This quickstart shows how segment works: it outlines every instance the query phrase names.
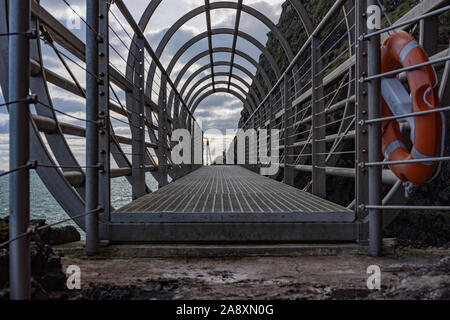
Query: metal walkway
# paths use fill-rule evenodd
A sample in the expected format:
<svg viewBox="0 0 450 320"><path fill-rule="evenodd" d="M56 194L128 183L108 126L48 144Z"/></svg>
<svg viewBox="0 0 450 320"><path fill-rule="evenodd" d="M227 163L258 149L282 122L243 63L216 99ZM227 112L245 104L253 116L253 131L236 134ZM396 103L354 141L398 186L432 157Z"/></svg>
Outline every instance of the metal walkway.
<svg viewBox="0 0 450 320"><path fill-rule="evenodd" d="M308 193L269 178L259 175L240 166L211 166L202 168L150 194L136 200L117 210L113 215L113 221L131 221L140 221L167 221L189 220L198 222L209 221L223 221L229 219L236 219L240 221L275 221L320 221L349 222L354 220L354 212L343 207Z"/></svg>
<svg viewBox="0 0 450 320"><path fill-rule="evenodd" d="M254 241L260 242L289 241L317 241L326 238L347 241L356 239L355 212L308 193L269 178L259 175L240 166L213 166L202 168L148 195L144 196L117 210L111 216L113 241L192 242L231 242Z"/></svg>

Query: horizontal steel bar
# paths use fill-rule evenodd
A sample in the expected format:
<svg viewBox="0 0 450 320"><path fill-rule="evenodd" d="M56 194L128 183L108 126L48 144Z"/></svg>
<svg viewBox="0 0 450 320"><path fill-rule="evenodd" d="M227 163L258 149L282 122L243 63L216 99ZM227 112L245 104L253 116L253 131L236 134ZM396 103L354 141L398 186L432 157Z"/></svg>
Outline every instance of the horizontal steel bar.
<svg viewBox="0 0 450 320"><path fill-rule="evenodd" d="M83 93L80 90L75 83L44 67L44 71L48 82L53 84L60 88L70 92L78 96L84 97ZM30 60L31 68L31 75L34 77L39 76L41 72L41 67L39 63L34 60ZM124 110L116 104L110 101L110 109L115 112L127 117L131 114L131 112ZM155 111L159 111L159 107L146 95L145 98L146 104L150 107ZM153 129L157 130L157 127ZM127 86L124 90L126 90Z"/></svg>
<svg viewBox="0 0 450 320"><path fill-rule="evenodd" d="M323 79L323 85L326 86L338 79L342 74L348 71L348 69L354 65L356 60L356 58L354 55L342 63L339 67L334 70ZM295 106L305 101L311 97L312 93L311 88L305 92L299 97L292 102L292 106ZM445 49L429 58L435 61L443 58L444 55L448 53L448 49ZM407 80L405 73L400 73L400 80ZM438 63L438 66L434 66L437 70L442 63Z"/></svg>
<svg viewBox="0 0 450 320"><path fill-rule="evenodd" d="M84 172L76 171L66 171L68 172L63 172L63 175L65 179L69 181L70 184L74 187L80 187L84 186L85 180L85 176Z"/></svg>
<svg viewBox="0 0 450 320"><path fill-rule="evenodd" d="M55 120L51 118L39 115L33 114L31 116L40 131L48 134L52 134L57 132L58 126ZM85 137L85 128L80 126L63 122L58 122L59 126L61 129L62 133L75 136Z"/></svg>
<svg viewBox="0 0 450 320"><path fill-rule="evenodd" d="M131 176L132 172L132 169L130 168L117 168L115 169L111 169L110 172L110 177L112 178L116 178L126 176Z"/></svg>
<svg viewBox="0 0 450 320"><path fill-rule="evenodd" d="M68 180L70 184L74 187L80 187L84 186L85 182L85 174L84 172L76 171L65 171L67 172L63 172L63 174L64 178ZM113 178L117 178L125 176L129 176L133 173L132 172L131 168L115 168L110 170L110 177ZM152 168L147 171L151 171L155 168L154 167L150 167Z"/></svg>
<svg viewBox="0 0 450 320"><path fill-rule="evenodd" d="M443 112L450 111L450 106L448 107L439 108L425 111L423 111L410 113L402 115L399 115L381 118L375 119L365 120L361 120L358 125L361 125L377 123L381 122L407 118L424 115Z"/></svg>
<svg viewBox="0 0 450 320"><path fill-rule="evenodd" d="M390 205L364 205L363 204L364 208L371 209L393 210L416 210L420 211L424 210L429 211L427 210L434 211L450 211L450 206L404 206L398 205L400 206Z"/></svg>
<svg viewBox="0 0 450 320"><path fill-rule="evenodd" d="M334 18L337 16L335 14L337 10L341 9L341 8L346 0L337 0L339 1L335 1L334 5L330 8L326 15L322 18L319 24L313 32L310 38L314 37L319 36L319 34L322 30L328 23L330 19Z"/></svg>
<svg viewBox="0 0 450 320"><path fill-rule="evenodd" d="M356 173L356 169L354 168L331 167L325 167L325 172L327 175L344 177L351 178L355 178ZM382 175L383 183L388 185L392 185L396 183L399 179L388 169L382 170ZM308 165L297 165L293 167L299 171L312 172L312 166Z"/></svg>
<svg viewBox="0 0 450 320"><path fill-rule="evenodd" d="M384 73L364 78L361 78L359 81L362 83L386 77L413 70L418 69L422 67L439 63L445 62L449 60L450 60L450 56L447 56L442 58L434 60L430 60L430 61L411 66Z"/></svg>
<svg viewBox="0 0 450 320"><path fill-rule="evenodd" d="M374 162L368 162L366 163L362 162L360 163L360 167L370 167L379 166L390 165L407 164L414 163L431 162L435 162L450 161L450 157L429 157L431 158L418 159L408 160L394 161Z"/></svg>
<svg viewBox="0 0 450 320"><path fill-rule="evenodd" d="M32 115L32 118L35 122L39 130L48 134L52 134L56 132L58 125L61 129L62 133L75 136L85 137L86 133L86 129L83 127L63 122L58 121L58 124L54 119L38 115ZM118 135L114 135L118 142L124 144L131 145L132 141L131 138L126 137ZM158 147L157 145L146 141L145 145L149 148L157 149Z"/></svg>
<svg viewBox="0 0 450 320"><path fill-rule="evenodd" d="M130 145L132 144L132 139L127 137L119 136L115 136L117 139L119 143ZM147 142L145 142L146 147L154 149L157 149L158 147L158 145L153 143Z"/></svg>
<svg viewBox="0 0 450 320"><path fill-rule="evenodd" d="M303 146L306 145L311 145L312 143L310 139L308 140L306 140L294 143L292 146L297 147ZM354 139L355 137L355 132L353 129L346 134L342 136L345 140ZM323 141L327 142L331 142L341 137L337 134L333 134L333 135L326 136L324 140Z"/></svg>

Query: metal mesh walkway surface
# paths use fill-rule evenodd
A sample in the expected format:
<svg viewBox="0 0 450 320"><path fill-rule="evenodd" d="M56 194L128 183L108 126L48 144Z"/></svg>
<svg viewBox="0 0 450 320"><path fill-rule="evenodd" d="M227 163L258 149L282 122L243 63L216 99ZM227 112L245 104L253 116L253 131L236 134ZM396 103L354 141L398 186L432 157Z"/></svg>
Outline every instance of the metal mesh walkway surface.
<svg viewBox="0 0 450 320"><path fill-rule="evenodd" d="M162 222L185 221L197 222L226 221L253 222L314 221L320 222L324 221L349 222L354 220L354 212L343 207L282 183L255 173L239 166L211 166L202 168L152 193L140 198L117 210L112 215L112 221L137 222Z"/></svg>

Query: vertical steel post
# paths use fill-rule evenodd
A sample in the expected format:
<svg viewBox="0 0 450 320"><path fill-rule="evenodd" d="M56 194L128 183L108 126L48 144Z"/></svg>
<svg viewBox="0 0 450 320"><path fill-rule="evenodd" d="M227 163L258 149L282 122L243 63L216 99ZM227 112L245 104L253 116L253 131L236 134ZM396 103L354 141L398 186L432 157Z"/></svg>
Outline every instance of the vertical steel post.
<svg viewBox="0 0 450 320"><path fill-rule="evenodd" d="M145 110L144 99L144 49L144 39L138 38L136 40L137 46L136 59L137 57L135 72L133 75L135 84L133 89L134 103L134 111L131 116L132 122L132 176L133 180L132 189L132 198L137 199L146 194L145 171L145 163L144 158L145 150L145 127L144 114Z"/></svg>
<svg viewBox="0 0 450 320"><path fill-rule="evenodd" d="M173 130L180 128L180 118L179 99L177 94L175 94L173 102Z"/></svg>
<svg viewBox="0 0 450 320"><path fill-rule="evenodd" d="M202 129L201 133L201 137L202 153L202 160L201 165L204 166L204 133ZM227 164L226 162L223 164Z"/></svg>
<svg viewBox="0 0 450 320"><path fill-rule="evenodd" d="M194 147L195 143L194 138L193 119L189 114L188 117L188 125L187 129L190 133L191 146L191 156L189 168L190 168L190 172L192 172L195 170L194 167L194 163L195 155L194 157L195 149Z"/></svg>
<svg viewBox="0 0 450 320"><path fill-rule="evenodd" d="M368 238L368 229L363 227L368 226L362 222L368 213L363 206L368 203L368 174L367 169L359 165L368 161L368 133L367 126L356 125L356 135L355 146L356 154L355 161L356 169L355 190L356 202L355 206L357 222L360 227L358 231L358 242L367 242ZM355 104L356 122L358 124L363 120L367 120L368 110L368 85L364 82L356 81L356 100ZM358 79L367 76L368 61L367 48L367 41L361 41L357 40L355 43L356 65L356 78ZM367 0L361 0L355 2L356 39L367 33L366 15L367 5Z"/></svg>
<svg viewBox="0 0 450 320"><path fill-rule="evenodd" d="M324 103L323 98L323 84L322 77L320 73L321 69L321 62L319 58L321 55L319 44L319 39L315 36L313 36L311 45L312 77L312 141L312 179L313 183L312 188L312 193L320 197L325 198L326 194L325 154L326 150L325 137L326 136L325 123Z"/></svg>
<svg viewBox="0 0 450 320"><path fill-rule="evenodd" d="M254 145L251 145L251 141L252 140L248 139L248 147L247 151L249 168L254 171L258 173L259 173L260 164L260 160L259 155L260 149L259 136L260 138L259 130L263 124L261 122L261 125L257 127L255 116L253 116L252 119L252 123L250 127L254 129L255 131L255 138ZM255 157L256 159L256 163L252 165L250 162L250 159L254 159ZM256 157L254 155L255 151L256 153Z"/></svg>
<svg viewBox="0 0 450 320"><path fill-rule="evenodd" d="M439 16L433 16L428 18L420 20L420 44L428 55L431 56L438 52L438 48L439 26Z"/></svg>
<svg viewBox="0 0 450 320"><path fill-rule="evenodd" d="M96 167L99 162L99 127L97 123L99 111L99 84L98 80L99 68L99 37L98 33L99 27L99 0L87 1L86 23L90 26L86 28L86 114L87 118L86 129L86 212L94 210L98 207L99 201L99 169ZM99 231L98 220L98 211L90 214L86 215L85 221L86 229L86 255L92 255L98 252Z"/></svg>
<svg viewBox="0 0 450 320"><path fill-rule="evenodd" d="M9 37L9 101L21 101L10 105L10 170L25 166L29 161L29 103L25 101L29 93L30 61L30 47L29 40L26 34L29 30L30 22L30 0L15 0L9 2L9 33L18 33ZM9 256L10 298L16 300L30 299L30 278L31 274L29 241L28 237L22 237L10 243ZM9 237L12 239L27 231L29 224L29 169L23 169L10 174L10 204Z"/></svg>
<svg viewBox="0 0 450 320"><path fill-rule="evenodd" d="M109 84L109 5L107 1L99 0L99 35L102 40L99 44L99 118L103 124L100 129L99 144L99 158L102 165L99 177L99 201L103 207L103 211L100 217L101 221L109 222L111 210L110 183L110 137Z"/></svg>
<svg viewBox="0 0 450 320"><path fill-rule="evenodd" d="M161 78L161 95L159 98L159 104L158 127L158 151L159 149L158 158L158 173L161 178L159 187L162 187L168 184L168 161L167 153L168 155L167 138L167 127L168 123L167 118L167 75L162 73Z"/></svg>
<svg viewBox="0 0 450 320"><path fill-rule="evenodd" d="M283 86L284 118L284 175L283 182L289 185L294 186L295 182L295 169L293 166L293 155L292 138L291 138L293 130L293 109L292 105L289 105L290 101L289 96L289 76L290 75L286 74L284 80Z"/></svg>
<svg viewBox="0 0 450 320"><path fill-rule="evenodd" d="M269 122L267 130L267 140L265 146L266 144L266 150L264 150L264 156L266 156L269 160L271 156L272 140L271 130L272 130L274 125L275 105L274 106L275 99L274 95L270 95L269 99L270 103L268 113L269 111ZM282 91L281 87L279 90Z"/></svg>
<svg viewBox="0 0 450 320"><path fill-rule="evenodd" d="M382 211L378 209L369 209L369 245L370 255L375 256L382 256ZM381 114L381 79L371 80L368 85L369 92L368 101L368 115L369 119L373 119L380 118ZM369 205L381 205L382 201L381 188L382 184L381 179L381 166L371 166L369 169ZM381 123L370 124L368 129L369 143L369 162L378 162L382 161L381 146ZM381 69L380 46L380 36L374 36L369 39L368 44L368 57L369 61L368 68L368 75L372 76L380 73ZM368 0L368 6L378 5L376 0Z"/></svg>

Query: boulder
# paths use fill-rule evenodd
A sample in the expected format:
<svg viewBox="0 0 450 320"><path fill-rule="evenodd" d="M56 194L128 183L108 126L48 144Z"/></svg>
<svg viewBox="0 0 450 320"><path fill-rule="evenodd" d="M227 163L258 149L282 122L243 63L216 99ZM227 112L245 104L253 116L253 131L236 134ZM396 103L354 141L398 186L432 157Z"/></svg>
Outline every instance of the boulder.
<svg viewBox="0 0 450 320"><path fill-rule="evenodd" d="M39 234L33 234L30 238L31 268L33 299L40 299L45 297L49 291L64 290L65 286L66 276L63 272L60 257L54 253L48 242L44 241ZM9 247L0 248L0 299L8 297L7 289L9 285ZM0 222L0 232L1 242L8 240L9 229L8 219L2 219ZM33 220L30 224L37 226L45 225L45 220Z"/></svg>
<svg viewBox="0 0 450 320"><path fill-rule="evenodd" d="M81 237L80 234L76 228L72 226L63 226L65 227L54 228L50 228L45 230L41 233L41 237L43 241L51 245L56 245L68 243L73 242L80 241Z"/></svg>

